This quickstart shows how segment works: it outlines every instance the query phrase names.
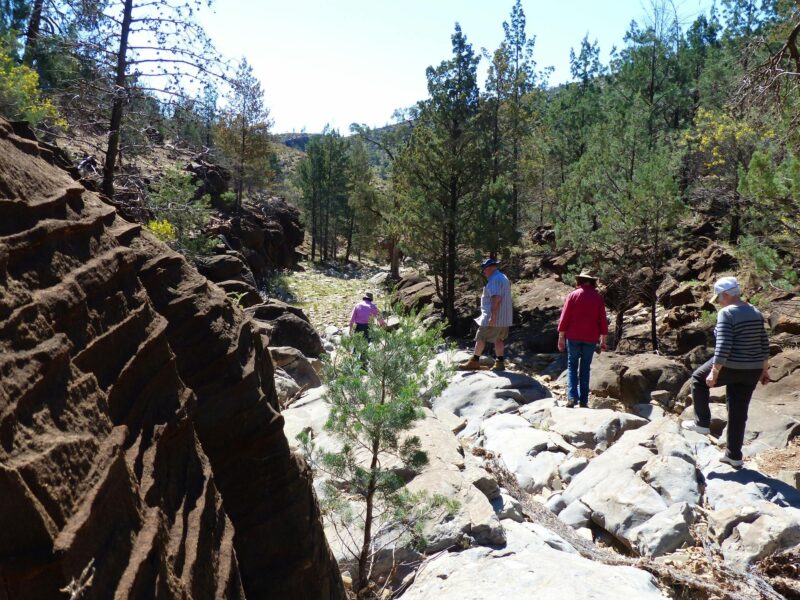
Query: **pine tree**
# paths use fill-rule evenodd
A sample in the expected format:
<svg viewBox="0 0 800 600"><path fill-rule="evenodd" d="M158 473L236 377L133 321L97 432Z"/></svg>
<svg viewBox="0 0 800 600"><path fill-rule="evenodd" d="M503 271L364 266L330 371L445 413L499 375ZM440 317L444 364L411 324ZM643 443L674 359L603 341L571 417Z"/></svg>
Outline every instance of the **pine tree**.
<svg viewBox="0 0 800 600"><path fill-rule="evenodd" d="M428 462L427 455L421 450L419 438L405 434L417 420L422 418L422 395L438 395L446 387L448 371L441 362L432 370L428 366L443 342L440 329L423 327L421 315L402 317L398 327L391 331L377 328L370 331L371 343L361 334L343 338L341 347L325 366L322 375L328 387L324 397L331 410L325 427L342 445L340 452L317 451L309 434L298 435L313 466L329 476L324 483L322 501L325 506L337 510L332 516L352 528L354 519L363 530L359 548L351 548L359 566L354 589L362 593L368 587L376 526L391 527L412 525L407 516L415 511L414 503L420 500L407 495L397 469L385 467L387 454L399 458L403 469L417 470ZM355 514L347 509L347 499L357 499L364 507Z"/></svg>
<svg viewBox="0 0 800 600"><path fill-rule="evenodd" d="M231 83L232 93L228 107L221 116L217 131L217 139L221 150L233 169L237 211L241 207L245 190L251 191L265 185L271 176L270 158L272 154L269 131L271 124L269 112L264 103L264 94L259 80L255 77L252 66L243 58Z"/></svg>
<svg viewBox="0 0 800 600"><path fill-rule="evenodd" d="M455 316L455 282L458 271L458 246L466 239L470 227L482 225L474 218L475 204L485 178L485 165L478 142L480 133L478 124L479 94L477 83L477 65L479 60L457 23L452 39L453 57L436 67L428 67L427 72L429 98L418 106L417 118L409 145L396 160L397 189L408 196L402 207L406 221L412 232L410 243L416 246L416 252L432 267L443 303L447 320L453 324Z"/></svg>

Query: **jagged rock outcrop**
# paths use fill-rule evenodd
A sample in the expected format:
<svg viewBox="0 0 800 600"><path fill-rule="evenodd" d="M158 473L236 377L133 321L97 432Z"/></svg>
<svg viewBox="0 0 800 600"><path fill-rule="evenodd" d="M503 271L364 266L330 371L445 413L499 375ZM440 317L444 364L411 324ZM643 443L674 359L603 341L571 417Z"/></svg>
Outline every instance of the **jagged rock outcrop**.
<svg viewBox="0 0 800 600"><path fill-rule="evenodd" d="M295 268L299 254L294 249L303 242L304 232L298 209L289 205L283 198L271 197L243 205L237 213L216 221L210 229L211 233L218 236L224 241L228 252L235 251L244 258L249 269L257 280L267 277L276 269Z"/></svg>
<svg viewBox="0 0 800 600"><path fill-rule="evenodd" d="M342 583L324 537L307 467L290 452L275 397L271 363L251 322L227 300L223 291L198 274L184 259L136 225L121 220L113 209L53 165L52 152L14 134L9 124L0 119L0 532L0 598L68 598L67 586L82 588L82 598L344 598Z"/></svg>

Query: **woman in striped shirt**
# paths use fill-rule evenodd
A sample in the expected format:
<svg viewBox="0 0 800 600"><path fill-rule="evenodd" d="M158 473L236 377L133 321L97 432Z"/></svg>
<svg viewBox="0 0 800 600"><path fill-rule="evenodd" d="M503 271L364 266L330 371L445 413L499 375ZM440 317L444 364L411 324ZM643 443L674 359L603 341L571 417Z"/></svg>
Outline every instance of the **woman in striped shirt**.
<svg viewBox="0 0 800 600"><path fill-rule="evenodd" d="M696 417L694 421L683 421L682 426L686 429L709 434L711 416L709 405L710 388L720 385L726 385L728 416L726 452L721 461L739 468L743 463L742 449L750 399L758 382L765 384L769 381L768 371L769 345L762 314L754 307L741 299L741 290L735 277L723 277L715 283L713 300L722 306L718 314L715 330L716 343L714 357L693 372L692 395Z"/></svg>

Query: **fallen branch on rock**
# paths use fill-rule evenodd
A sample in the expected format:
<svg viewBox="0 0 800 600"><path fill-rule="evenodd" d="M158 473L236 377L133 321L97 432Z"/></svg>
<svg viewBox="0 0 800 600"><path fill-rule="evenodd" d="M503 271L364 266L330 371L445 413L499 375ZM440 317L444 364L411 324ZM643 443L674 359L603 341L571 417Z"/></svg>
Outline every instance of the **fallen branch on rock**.
<svg viewBox="0 0 800 600"><path fill-rule="evenodd" d="M723 598L733 600L783 600L784 596L780 594L763 578L755 574L736 572L714 561L709 562L710 571L721 584L669 565L659 563L646 557L634 558L622 556L601 549L594 543L580 536L544 505L534 500L520 487L516 477L494 458L487 462L486 468L494 474L499 485L505 488L520 503L522 511L526 518L533 522L543 526L569 543L584 557L611 566L630 566L644 570L655 576L660 583L682 593L688 593L690 598L713 600Z"/></svg>

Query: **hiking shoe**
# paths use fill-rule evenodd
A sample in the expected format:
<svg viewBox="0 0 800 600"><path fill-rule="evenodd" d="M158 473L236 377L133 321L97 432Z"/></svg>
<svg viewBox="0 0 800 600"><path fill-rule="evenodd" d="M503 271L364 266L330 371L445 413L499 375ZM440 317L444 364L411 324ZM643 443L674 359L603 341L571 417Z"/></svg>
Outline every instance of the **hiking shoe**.
<svg viewBox="0 0 800 600"><path fill-rule="evenodd" d="M578 402L579 401L577 401L573 399L569 399L567 402L566 406L567 408L571 408L575 407Z"/></svg>
<svg viewBox="0 0 800 600"><path fill-rule="evenodd" d="M582 408L589 408L589 407L588 403L584 404L585 403L581 403L579 406Z"/></svg>
<svg viewBox="0 0 800 600"><path fill-rule="evenodd" d="M505 364L504 360L495 360L493 367L492 365L492 370L495 371L504 371L505 369Z"/></svg>
<svg viewBox="0 0 800 600"><path fill-rule="evenodd" d="M703 434L710 434L710 428L698 425L695 421L690 420L686 420L681 423L682 428L688 430Z"/></svg>
<svg viewBox="0 0 800 600"><path fill-rule="evenodd" d="M725 463L736 468L743 466L744 462L741 460L731 458L726 455L724 455L719 459L721 463Z"/></svg>
<svg viewBox="0 0 800 600"><path fill-rule="evenodd" d="M459 369L464 370L477 370L481 368L480 361L473 356L467 362L463 362L459 365Z"/></svg>

